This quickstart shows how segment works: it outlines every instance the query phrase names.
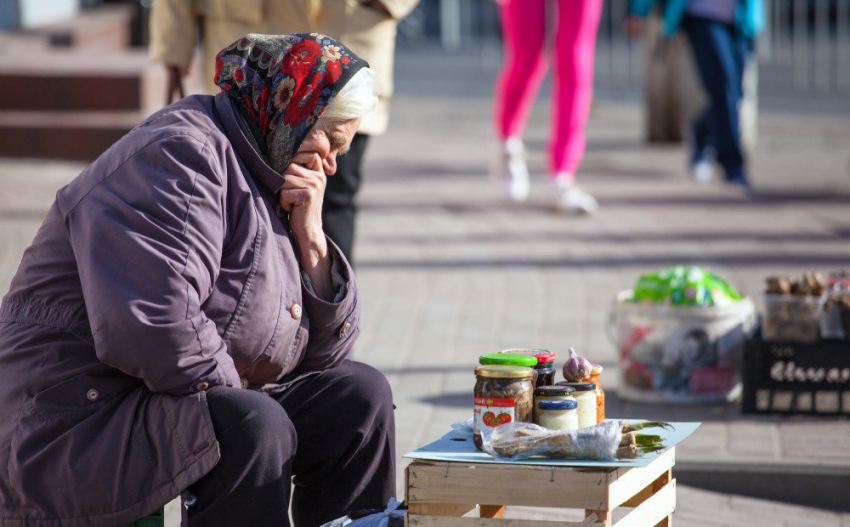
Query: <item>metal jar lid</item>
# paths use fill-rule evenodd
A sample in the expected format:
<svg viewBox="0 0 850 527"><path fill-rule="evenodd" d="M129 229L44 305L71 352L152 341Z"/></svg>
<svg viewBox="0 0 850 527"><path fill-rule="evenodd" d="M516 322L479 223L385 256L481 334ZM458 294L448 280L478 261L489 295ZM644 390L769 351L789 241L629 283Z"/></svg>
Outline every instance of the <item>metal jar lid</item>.
<svg viewBox="0 0 850 527"><path fill-rule="evenodd" d="M574 386L558 385L549 385L545 386L539 386L535 388L534 395L537 396L547 396L551 397L564 396L569 396L576 390Z"/></svg>
<svg viewBox="0 0 850 527"><path fill-rule="evenodd" d="M577 402L574 400L548 400L542 401L538 404L538 410L549 410L560 411L573 410L577 408Z"/></svg>
<svg viewBox="0 0 850 527"><path fill-rule="evenodd" d="M563 381L556 384L559 386L569 386L574 387L575 391L579 392L588 391L594 391L596 388L596 384L592 382L569 382Z"/></svg>
<svg viewBox="0 0 850 527"><path fill-rule="evenodd" d="M529 367L505 365L482 365L475 368L475 376L493 378L531 378L533 370Z"/></svg>

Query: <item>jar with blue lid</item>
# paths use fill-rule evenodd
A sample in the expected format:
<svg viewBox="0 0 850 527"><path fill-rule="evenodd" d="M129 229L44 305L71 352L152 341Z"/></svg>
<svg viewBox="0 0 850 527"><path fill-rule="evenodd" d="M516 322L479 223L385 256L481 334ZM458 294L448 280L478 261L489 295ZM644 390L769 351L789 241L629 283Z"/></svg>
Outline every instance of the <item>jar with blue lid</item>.
<svg viewBox="0 0 850 527"><path fill-rule="evenodd" d="M561 400L551 399L540 401L537 405L538 411L536 415L535 424L548 429L557 430L577 430L579 426L577 410L577 402L574 400Z"/></svg>

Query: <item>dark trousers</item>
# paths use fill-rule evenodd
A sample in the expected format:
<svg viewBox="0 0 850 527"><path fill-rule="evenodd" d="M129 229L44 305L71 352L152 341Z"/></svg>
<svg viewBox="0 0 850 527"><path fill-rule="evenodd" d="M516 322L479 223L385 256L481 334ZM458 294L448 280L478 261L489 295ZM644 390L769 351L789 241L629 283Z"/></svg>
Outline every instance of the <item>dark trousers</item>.
<svg viewBox="0 0 850 527"><path fill-rule="evenodd" d="M698 71L709 100L708 107L694 124L694 161L700 160L709 147L714 147L718 161L725 171L726 179L732 182L745 183L744 158L740 141L739 106L743 96L743 74L746 61L752 49L752 40L737 33L733 26L709 19L686 16L682 25L690 41Z"/></svg>
<svg viewBox="0 0 850 527"><path fill-rule="evenodd" d="M352 262L356 212L355 197L361 183L361 166L369 135L357 133L354 137L348 152L337 159L337 169L335 174L328 177L324 198L322 217L324 231L339 247L349 262Z"/></svg>
<svg viewBox="0 0 850 527"><path fill-rule="evenodd" d="M197 499L186 511L189 527L290 526L288 514L291 491L292 518L296 527L315 527L355 510L386 507L387 500L395 495L395 433L391 390L385 377L371 366L348 360L340 366L301 381L275 397L255 391L216 386L207 391L208 404L221 456L214 469L186 490Z"/></svg>

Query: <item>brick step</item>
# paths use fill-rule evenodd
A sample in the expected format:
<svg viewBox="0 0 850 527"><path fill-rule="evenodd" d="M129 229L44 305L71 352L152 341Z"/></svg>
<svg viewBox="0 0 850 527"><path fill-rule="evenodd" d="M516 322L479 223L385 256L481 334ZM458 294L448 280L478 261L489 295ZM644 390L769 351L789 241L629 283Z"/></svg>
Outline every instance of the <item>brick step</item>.
<svg viewBox="0 0 850 527"><path fill-rule="evenodd" d="M150 112L136 111L112 112L44 112L10 111L0 111L0 157L65 159L63 160L92 161L116 141L148 116Z"/></svg>
<svg viewBox="0 0 850 527"><path fill-rule="evenodd" d="M83 50L68 50L39 52L34 54L4 54L0 59L0 110L95 111L135 111L161 107L165 101L166 81L165 72L162 66L151 62L145 50L137 49L105 54L96 54Z"/></svg>
<svg viewBox="0 0 850 527"><path fill-rule="evenodd" d="M115 51L125 49L130 45L133 28L141 14L141 7L133 4L113 5L100 6L95 9L84 10L70 18L35 28L4 32L0 36L0 41L7 50L9 45L18 50L23 46L79 48L85 48L99 53L103 50Z"/></svg>

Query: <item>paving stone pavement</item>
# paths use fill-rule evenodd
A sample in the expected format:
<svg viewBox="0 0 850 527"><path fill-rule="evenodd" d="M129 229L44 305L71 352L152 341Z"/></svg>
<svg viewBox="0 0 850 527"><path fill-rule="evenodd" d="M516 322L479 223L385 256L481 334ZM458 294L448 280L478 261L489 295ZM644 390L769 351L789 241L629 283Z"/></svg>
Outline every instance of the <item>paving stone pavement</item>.
<svg viewBox="0 0 850 527"><path fill-rule="evenodd" d="M595 105L588 130L588 152L577 181L600 200L600 212L592 217L553 216L542 209L546 105L533 114L527 140L533 183L528 204L506 204L487 180L489 103L486 99L451 100L419 97L397 100L391 134L374 139L368 154L368 176L362 192L355 263L363 298L363 331L354 356L380 367L389 377L396 392L399 453L408 452L446 433L451 423L469 418L473 370L478 354L511 347L537 347L555 350L562 357L571 345L607 368L602 380L609 397L609 416L704 422L698 431L678 448L678 466L726 469L728 474L779 467L791 474L839 472L837 493L850 493L850 423L847 419L753 417L741 415L737 405L665 406L630 403L617 398L616 351L605 330L613 295L631 285L640 273L679 263L706 265L726 276L761 307L759 292L766 275L846 268L850 260L847 241L850 224L850 152L836 137L850 137L850 119L763 115L759 144L753 156L753 179L759 195L752 199L720 184L698 185L688 180L681 146L647 148L640 140L640 109L636 105L608 102ZM716 498L721 515L716 524L758 525L759 506L740 497L735 502ZM703 491L680 492L678 523L688 522L689 500L708 500ZM738 521L749 510L755 523Z"/></svg>
<svg viewBox="0 0 850 527"><path fill-rule="evenodd" d="M752 166L757 196L752 199L718 183L697 186L685 174L685 153L679 145L649 148L641 142L641 109L633 103L603 100L594 105L588 131L588 151L577 181L600 200L600 212L590 217L555 216L542 210L547 107L544 101L534 108L526 140L533 177L531 198L524 205L508 205L486 179L490 93L484 91L470 96L443 96L425 73L402 69L400 88L417 83L417 90L401 90L394 103L390 133L373 139L368 150L354 261L363 302L362 332L352 356L380 368L388 377L395 392L398 456L444 435L452 423L469 418L474 369L478 355L510 347L539 347L557 351L560 363L570 345L606 368L602 382L609 396L609 416L701 421L704 425L678 448L677 467L725 467L730 478L743 471L768 468L777 472L831 474L835 496L850 496L850 422L847 418L761 417L741 415L737 405L661 406L627 402L617 397L616 350L606 335L607 315L615 293L630 286L640 273L679 263L706 265L725 276L762 306L758 295L765 276L814 269L827 271L850 267L850 147L850 118L832 115L762 114ZM0 290L5 291L23 251L37 229L57 189L84 168L76 163L0 159ZM849 514L679 486L676 525L807 525L850 526ZM570 513L509 508L509 515L571 519ZM398 491L403 496L403 469L408 462L399 458ZM177 525L176 501L169 506L168 525ZM487 79L472 79L468 85L482 87Z"/></svg>

